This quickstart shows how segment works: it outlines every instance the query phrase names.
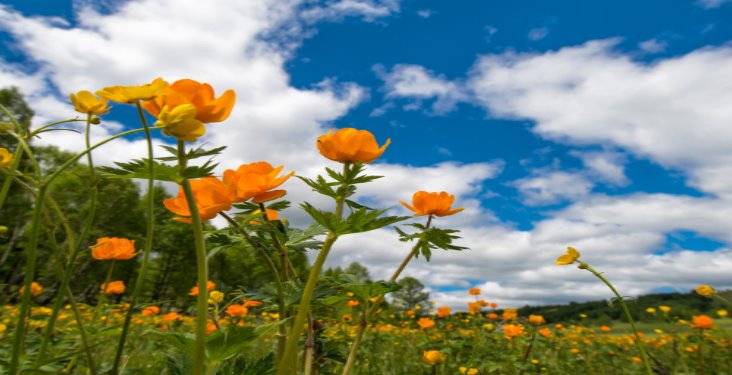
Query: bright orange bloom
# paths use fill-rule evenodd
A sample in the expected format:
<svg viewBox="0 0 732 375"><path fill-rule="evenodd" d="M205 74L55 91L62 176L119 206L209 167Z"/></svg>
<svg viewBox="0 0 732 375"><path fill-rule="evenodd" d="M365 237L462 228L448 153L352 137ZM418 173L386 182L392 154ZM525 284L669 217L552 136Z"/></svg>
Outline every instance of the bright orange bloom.
<svg viewBox="0 0 732 375"><path fill-rule="evenodd" d="M114 86L106 87L96 92L96 95L115 102L133 104L140 100L144 101L153 99L164 89L168 87L168 83L161 78L157 78L150 83L136 86Z"/></svg>
<svg viewBox="0 0 732 375"><path fill-rule="evenodd" d="M716 289L711 286L707 285L701 285L696 288L696 292L700 295L707 297L711 297L716 293Z"/></svg>
<svg viewBox="0 0 732 375"><path fill-rule="evenodd" d="M198 296L199 292L199 288L197 283L189 292L189 296ZM209 280L207 283L207 288L209 292L213 291L214 290L216 286L215 282Z"/></svg>
<svg viewBox="0 0 732 375"><path fill-rule="evenodd" d="M170 312L162 316L163 321L170 322L176 321L182 319L182 316L176 312Z"/></svg>
<svg viewBox="0 0 732 375"><path fill-rule="evenodd" d="M434 366L441 363L445 362L446 358L446 357L436 350L428 350L423 352L423 361L429 365Z"/></svg>
<svg viewBox="0 0 732 375"><path fill-rule="evenodd" d="M439 216L439 217L452 215L463 210L463 208L450 209L455 198L456 197L445 192L434 192L418 191L413 196L412 205L399 201L403 206L412 211L416 212L415 216L432 215Z"/></svg>
<svg viewBox="0 0 732 375"><path fill-rule="evenodd" d="M209 322L207 325L206 330L206 335L208 335L212 332L216 330L218 330L218 328L213 322Z"/></svg>
<svg viewBox="0 0 732 375"><path fill-rule="evenodd" d="M96 245L91 248L92 258L99 260L127 260L133 258L136 254L134 246L135 241L124 238L108 237L97 238Z"/></svg>
<svg viewBox="0 0 732 375"><path fill-rule="evenodd" d="M191 79L182 79L173 83L159 93L155 99L145 102L142 106L151 114L157 118L165 105L171 110L178 106L188 104L193 105L196 109L196 119L204 123L222 122L228 118L235 103L236 95L233 90L226 90L219 98L215 98L214 90L208 83L201 83Z"/></svg>
<svg viewBox="0 0 732 375"><path fill-rule="evenodd" d="M104 284L100 285L100 290L108 295L118 295L124 293L126 288L123 281L112 281L108 284Z"/></svg>
<svg viewBox="0 0 732 375"><path fill-rule="evenodd" d="M698 316L693 316L692 322L691 326L696 328L707 329L711 328L713 324L713 320L708 316L704 315L700 315Z"/></svg>
<svg viewBox="0 0 732 375"><path fill-rule="evenodd" d="M601 331L606 333L611 331L611 328L609 326L605 325L601 326L600 329Z"/></svg>
<svg viewBox="0 0 732 375"><path fill-rule="evenodd" d="M517 318L518 317L518 313L516 309L514 309L508 308L510 309L505 309L502 314L502 318L505 320L513 320Z"/></svg>
<svg viewBox="0 0 732 375"><path fill-rule="evenodd" d="M247 300L249 301L245 301L243 304L244 307L256 307L262 304L262 302L261 301Z"/></svg>
<svg viewBox="0 0 732 375"><path fill-rule="evenodd" d="M480 295L481 291L481 289L476 287L474 288L470 288L468 292L469 295Z"/></svg>
<svg viewBox="0 0 732 375"><path fill-rule="evenodd" d="M31 284L30 293L32 296L36 296L40 295L43 291L44 288L38 283L34 281ZM19 288L19 293L20 295L24 294L25 290L25 286L21 286L20 290Z"/></svg>
<svg viewBox="0 0 732 375"><path fill-rule="evenodd" d="M228 306L226 310L226 313L231 316L242 316L247 314L248 313L248 309L242 305L238 304L233 304L229 306Z"/></svg>
<svg viewBox="0 0 732 375"><path fill-rule="evenodd" d="M286 219L279 219L279 211L266 208L265 210L268 221L272 222L273 221L281 221L285 223ZM259 221L255 220L251 220L249 223L253 225L258 225L262 224ZM256 210L252 213L255 214L260 214L262 210Z"/></svg>
<svg viewBox="0 0 732 375"><path fill-rule="evenodd" d="M107 113L109 111L108 100L104 98L99 98L90 92L83 89L76 94L70 94L70 99L76 111L80 113L99 115Z"/></svg>
<svg viewBox="0 0 732 375"><path fill-rule="evenodd" d="M637 363L642 363L642 359L639 357L635 356L631 358L632 362Z"/></svg>
<svg viewBox="0 0 732 375"><path fill-rule="evenodd" d="M205 177L200 179L190 180L191 186L200 215L202 221L213 219L221 211L229 210L233 201L233 197L229 189L222 181L215 177ZM188 223L191 223L191 213L183 191L181 186L177 197L173 198L165 199L163 203L166 208L179 216L175 220Z"/></svg>
<svg viewBox="0 0 732 375"><path fill-rule="evenodd" d="M481 309L481 305L480 303L476 301L477 302L468 302L468 312L471 314L475 314L480 313Z"/></svg>
<svg viewBox="0 0 732 375"><path fill-rule="evenodd" d="M385 150L390 143L390 138L380 148L371 132L364 130L359 130L352 128L343 128L336 131L332 129L326 134L319 137L317 141L317 146L320 153L327 158L334 161L344 163L370 163L382 155Z"/></svg>
<svg viewBox="0 0 732 375"><path fill-rule="evenodd" d="M541 335L547 338L551 337L552 335L552 331L548 328L544 327L546 328L539 329L537 332Z"/></svg>
<svg viewBox="0 0 732 375"><path fill-rule="evenodd" d="M356 307L360 305L360 302L357 300L349 300L347 303L348 306L351 307Z"/></svg>
<svg viewBox="0 0 732 375"><path fill-rule="evenodd" d="M498 319L498 315L495 313L490 313L485 316L489 319L494 320Z"/></svg>
<svg viewBox="0 0 732 375"><path fill-rule="evenodd" d="M148 306L141 311L141 314L144 316L154 316L159 314L160 312L160 308L156 306Z"/></svg>
<svg viewBox="0 0 732 375"><path fill-rule="evenodd" d="M445 318L449 316L452 310L453 309L448 306L442 306L437 309L437 316L440 318Z"/></svg>
<svg viewBox="0 0 732 375"><path fill-rule="evenodd" d="M529 315L528 321L531 325L535 326L539 326L545 324L546 322L543 316L541 315Z"/></svg>
<svg viewBox="0 0 732 375"><path fill-rule="evenodd" d="M417 322L417 323L421 328L425 329L433 327L435 325L435 321L431 319L426 317L421 317Z"/></svg>
<svg viewBox="0 0 732 375"><path fill-rule="evenodd" d="M272 190L282 184L294 174L294 171L284 176L277 177L284 167L273 168L269 163L262 161L259 162L241 165L236 171L232 170L226 170L223 175L224 183L230 188L233 193L235 202L242 202L251 199L253 203L260 203L265 202L279 198L286 194L286 190Z"/></svg>
<svg viewBox="0 0 732 375"><path fill-rule="evenodd" d="M524 328L522 325L514 324L505 324L503 328L504 337L509 340L513 339L515 337L520 336L525 334Z"/></svg>

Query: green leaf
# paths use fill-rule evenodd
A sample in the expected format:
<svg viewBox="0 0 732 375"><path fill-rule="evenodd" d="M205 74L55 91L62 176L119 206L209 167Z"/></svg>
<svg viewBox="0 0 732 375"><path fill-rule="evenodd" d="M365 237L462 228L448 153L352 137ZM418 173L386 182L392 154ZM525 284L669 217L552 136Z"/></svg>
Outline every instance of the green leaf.
<svg viewBox="0 0 732 375"><path fill-rule="evenodd" d="M130 179L132 178L149 179L149 167L150 159L145 159L135 159L129 162L116 162L117 168L113 167L99 167L99 169L105 177ZM166 181L180 183L179 166L171 166L153 161L154 174L155 180L162 181Z"/></svg>
<svg viewBox="0 0 732 375"><path fill-rule="evenodd" d="M339 234L357 233L369 231L381 228L410 218L411 217L403 217L393 216L379 217L387 210L373 210L365 208L361 208L352 212L344 221L345 227Z"/></svg>
<svg viewBox="0 0 732 375"><path fill-rule="evenodd" d="M202 157L213 156L220 154L227 146L218 147L210 150L205 150L202 146L197 148L191 149L186 153L184 158L187 160L191 160ZM162 149L163 148L173 155L169 157L159 157L155 159L165 161L178 161L178 152L177 148L165 145L161 145Z"/></svg>
<svg viewBox="0 0 732 375"><path fill-rule="evenodd" d="M220 363L235 356L241 352L255 340L259 336L253 327L240 327L233 325L227 331L215 330L207 337L206 344L207 363L212 366Z"/></svg>
<svg viewBox="0 0 732 375"><path fill-rule="evenodd" d="M342 230L344 229L344 223L338 216L331 212L319 210L314 207L305 201L301 206L314 220L322 226L326 228L331 232L338 234Z"/></svg>
<svg viewBox="0 0 732 375"><path fill-rule="evenodd" d="M325 180L322 176L318 176L315 180L306 178L301 176L295 176L304 182L309 186L315 191L323 195L331 197L335 199L339 195L333 190L332 186L338 185L340 183L330 183Z"/></svg>

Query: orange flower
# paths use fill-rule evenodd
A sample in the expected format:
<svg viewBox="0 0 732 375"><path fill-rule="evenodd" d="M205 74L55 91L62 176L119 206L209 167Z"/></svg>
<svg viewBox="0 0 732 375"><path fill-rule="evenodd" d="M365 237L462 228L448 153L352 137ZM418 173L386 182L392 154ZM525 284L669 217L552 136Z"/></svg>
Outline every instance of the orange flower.
<svg viewBox="0 0 732 375"><path fill-rule="evenodd" d="M160 308L156 306L149 306L145 308L144 308L141 313L144 316L154 316L159 314L160 312Z"/></svg>
<svg viewBox="0 0 732 375"><path fill-rule="evenodd" d="M601 326L600 329L601 331L606 333L611 331L611 328L609 326L605 325Z"/></svg>
<svg viewBox="0 0 732 375"><path fill-rule="evenodd" d="M423 317L419 319L417 323L421 328L425 329L433 327L435 325L435 321L431 319L426 317Z"/></svg>
<svg viewBox="0 0 732 375"><path fill-rule="evenodd" d="M541 315L529 315L528 321L531 325L535 326L539 326L545 324L546 322L543 316Z"/></svg>
<svg viewBox="0 0 732 375"><path fill-rule="evenodd" d="M228 306L226 310L226 313L231 316L242 316L247 314L248 313L248 309L242 305L237 304L233 304L229 306Z"/></svg>
<svg viewBox="0 0 732 375"><path fill-rule="evenodd" d="M284 176L277 177L284 167L273 168L269 163L262 161L259 162L241 165L236 171L232 170L226 170L223 175L225 184L232 190L235 202L242 202L251 199L253 203L261 203L282 197L286 194L286 190L272 190L282 184L294 174L294 171Z"/></svg>
<svg viewBox="0 0 732 375"><path fill-rule="evenodd" d="M489 319L494 320L498 319L498 315L495 313L490 313L485 316Z"/></svg>
<svg viewBox="0 0 732 375"><path fill-rule="evenodd" d="M348 306L351 307L356 307L360 305L360 302L357 300L349 300L347 303Z"/></svg>
<svg viewBox="0 0 732 375"><path fill-rule="evenodd" d="M171 110L176 107L181 105L190 104L196 108L196 119L204 123L222 122L228 118L235 103L236 95L233 90L226 90L219 98L215 98L214 89L207 83L201 83L191 79L182 79L173 83L163 90L155 99L146 102L141 106L157 118L163 107L168 106Z"/></svg>
<svg viewBox="0 0 732 375"><path fill-rule="evenodd" d="M37 296L41 294L44 288L38 283L34 281L31 283L30 294L33 296ZM25 290L25 286L21 286L20 290L19 288L19 293L20 295L24 294Z"/></svg>
<svg viewBox="0 0 732 375"><path fill-rule="evenodd" d="M503 313L502 314L502 318L505 320L512 320L517 318L518 317L518 313L516 309L512 309L508 308L510 309L505 309Z"/></svg>
<svg viewBox="0 0 732 375"><path fill-rule="evenodd" d="M470 288L468 292L469 295L480 295L481 291L481 289L476 287L477 288Z"/></svg>
<svg viewBox="0 0 732 375"><path fill-rule="evenodd" d="M124 238L108 237L97 238L96 245L91 248L92 258L99 260L127 260L133 258L136 254L134 246L135 241Z"/></svg>
<svg viewBox="0 0 732 375"><path fill-rule="evenodd" d="M334 129L332 129L326 134L319 137L317 141L317 146L320 153L327 158L334 161L344 163L370 163L382 155L385 150L390 143L390 138L380 148L371 132L364 130L359 130L352 128L343 128L338 130L334 134Z"/></svg>
<svg viewBox="0 0 732 375"><path fill-rule="evenodd" d="M208 335L212 332L216 330L218 330L218 328L213 322L209 322L207 325L206 330L206 335Z"/></svg>
<svg viewBox="0 0 732 375"><path fill-rule="evenodd" d="M190 181L194 197L199 210L200 216L202 221L213 219L221 211L229 210L233 201L232 194L222 181L214 177L205 177L203 178ZM180 188L178 196L174 198L165 199L163 203L166 208L179 216L175 220L188 223L191 223L191 214L182 188Z"/></svg>
<svg viewBox="0 0 732 375"><path fill-rule="evenodd" d="M176 312L170 312L162 316L163 321L170 322L176 321L182 319L182 316Z"/></svg>
<svg viewBox="0 0 732 375"><path fill-rule="evenodd" d="M463 210L464 208L450 209L455 197L445 192L434 192L418 191L413 195L412 206L411 206L404 202L400 202L403 206L412 211L416 212L415 216L431 215L440 216L440 217L452 215Z"/></svg>
<svg viewBox="0 0 732 375"><path fill-rule="evenodd" d="M436 350L428 350L423 352L423 361L432 366L445 362L446 358L446 357Z"/></svg>
<svg viewBox="0 0 732 375"><path fill-rule="evenodd" d="M522 325L514 324L505 324L503 328L504 337L509 340L513 339L515 337L519 336L524 335L524 328Z"/></svg>
<svg viewBox="0 0 732 375"><path fill-rule="evenodd" d="M546 328L539 329L537 332L541 335L547 338L551 337L552 335L552 331L548 328L544 327Z"/></svg>
<svg viewBox="0 0 732 375"><path fill-rule="evenodd" d="M707 329L711 328L713 324L713 320L708 316L704 315L700 315L696 316L693 316L693 318L691 326L697 328L703 329Z"/></svg>
<svg viewBox="0 0 732 375"><path fill-rule="evenodd" d="M440 318L445 318L449 316L452 310L453 309L448 306L442 306L437 309L437 316Z"/></svg>
<svg viewBox="0 0 732 375"><path fill-rule="evenodd" d="M274 210L267 208L265 210L268 221L281 221L285 223L286 219L279 219L279 211ZM258 225L262 224L259 221L255 220L251 220L249 223L253 225ZM255 214L260 214L262 210L256 210L252 213Z"/></svg>
<svg viewBox="0 0 732 375"><path fill-rule="evenodd" d="M189 292L189 296L198 296L199 292L199 288L197 283ZM216 286L215 282L209 280L207 283L207 288L209 292L214 290Z"/></svg>
<svg viewBox="0 0 732 375"><path fill-rule="evenodd" d="M262 302L261 301L247 300L249 301L245 301L243 304L244 307L256 307L262 304Z"/></svg>
<svg viewBox="0 0 732 375"><path fill-rule="evenodd" d="M109 295L116 295L123 294L125 291L125 285L123 281L113 281L108 284L104 284L104 283L100 286L100 290L106 294Z"/></svg>

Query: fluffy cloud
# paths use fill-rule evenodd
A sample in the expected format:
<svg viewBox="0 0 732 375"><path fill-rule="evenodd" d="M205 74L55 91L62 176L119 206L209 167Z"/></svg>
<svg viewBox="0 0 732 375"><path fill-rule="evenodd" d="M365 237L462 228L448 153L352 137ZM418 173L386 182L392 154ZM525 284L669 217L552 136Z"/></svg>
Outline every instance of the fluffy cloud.
<svg viewBox="0 0 732 375"><path fill-rule="evenodd" d="M421 66L420 65L395 65L391 72L384 72L382 68L377 68L377 72L384 81L385 91L386 89L388 98L415 98L423 100L429 100L434 99L432 106L432 111L437 114L444 114L454 109L457 103L466 99L466 95L462 91L461 85L457 83L447 80L445 77L437 75Z"/></svg>
<svg viewBox="0 0 732 375"><path fill-rule="evenodd" d="M533 176L516 180L514 183L524 198L523 202L528 205L546 205L560 203L566 201L575 201L589 194L593 185L587 178L580 174L560 171L539 171Z"/></svg>

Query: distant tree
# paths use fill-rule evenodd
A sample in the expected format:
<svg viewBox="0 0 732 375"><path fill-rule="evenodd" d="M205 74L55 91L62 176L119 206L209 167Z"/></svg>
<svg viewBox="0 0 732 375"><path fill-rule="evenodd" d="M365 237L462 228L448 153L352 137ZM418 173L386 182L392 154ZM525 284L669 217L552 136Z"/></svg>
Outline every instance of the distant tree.
<svg viewBox="0 0 732 375"><path fill-rule="evenodd" d="M394 306L406 310L415 310L418 306L422 309L429 309L429 293L424 291L424 285L418 279L411 277L404 277L398 281L400 289L392 294L394 302Z"/></svg>

